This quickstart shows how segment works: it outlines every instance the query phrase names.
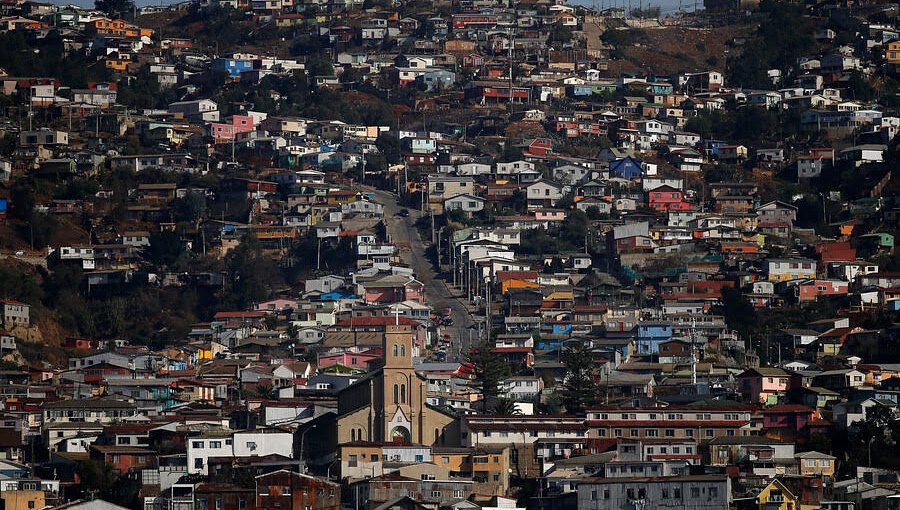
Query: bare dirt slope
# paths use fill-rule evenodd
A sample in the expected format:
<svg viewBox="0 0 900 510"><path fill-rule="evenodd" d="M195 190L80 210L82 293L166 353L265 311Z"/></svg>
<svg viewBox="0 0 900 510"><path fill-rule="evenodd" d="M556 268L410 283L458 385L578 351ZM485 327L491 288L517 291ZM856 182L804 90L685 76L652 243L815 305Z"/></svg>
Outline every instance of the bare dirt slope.
<svg viewBox="0 0 900 510"><path fill-rule="evenodd" d="M633 29L635 43L623 49L625 59L609 60L609 75L616 76L623 72L647 72L660 75L666 75L685 72L695 72L713 69L723 70L728 51L735 51L727 47L727 43L735 37L749 33L752 29L747 26L731 26L708 29L679 27L664 27L652 29Z"/></svg>

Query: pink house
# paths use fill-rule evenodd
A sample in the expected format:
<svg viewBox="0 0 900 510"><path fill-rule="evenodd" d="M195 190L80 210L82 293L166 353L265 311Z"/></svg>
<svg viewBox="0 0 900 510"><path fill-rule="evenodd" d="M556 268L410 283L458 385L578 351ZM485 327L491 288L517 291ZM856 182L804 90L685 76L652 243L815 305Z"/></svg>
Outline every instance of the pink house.
<svg viewBox="0 0 900 510"><path fill-rule="evenodd" d="M252 117L241 115L233 115L226 120L226 123L211 123L207 125L207 136L211 136L214 140L214 143L219 143L230 142L235 139L238 134L253 131L254 127L254 121Z"/></svg>
<svg viewBox="0 0 900 510"><path fill-rule="evenodd" d="M368 370L370 361L382 358L382 354L369 351L364 352L344 352L336 354L326 355L320 355L318 362L320 370L330 366L339 365L351 368L357 368L363 370Z"/></svg>
<svg viewBox="0 0 900 510"><path fill-rule="evenodd" d="M669 186L661 186L648 192L648 206L657 211L678 210L690 210L690 204L684 201L682 191Z"/></svg>
<svg viewBox="0 0 900 510"><path fill-rule="evenodd" d="M408 300L424 304L424 285L416 279L407 277L392 275L375 280L363 283L364 289L363 297L366 303L388 304L400 302Z"/></svg>
<svg viewBox="0 0 900 510"><path fill-rule="evenodd" d="M821 296L846 295L849 290L849 283L845 281L832 279L810 279L801 282L797 285L796 294L798 301L803 302L815 301Z"/></svg>
<svg viewBox="0 0 900 510"><path fill-rule="evenodd" d="M739 383L740 392L745 401L770 405L777 404L779 397L784 395L790 387L790 375L782 369L765 367L746 370L737 376Z"/></svg>
<svg viewBox="0 0 900 510"><path fill-rule="evenodd" d="M817 410L801 405L778 405L761 411L763 418L763 429L767 437L778 440L803 443L810 435L827 432L830 423L820 417Z"/></svg>

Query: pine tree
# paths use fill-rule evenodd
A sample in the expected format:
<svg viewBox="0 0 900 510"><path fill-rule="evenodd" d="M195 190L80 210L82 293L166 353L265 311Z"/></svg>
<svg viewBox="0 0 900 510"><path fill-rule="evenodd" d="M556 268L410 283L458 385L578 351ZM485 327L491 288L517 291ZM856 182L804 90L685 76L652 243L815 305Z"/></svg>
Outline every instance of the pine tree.
<svg viewBox="0 0 900 510"><path fill-rule="evenodd" d="M583 413L585 408L597 402L597 388L593 380L594 365L592 351L589 343L575 342L566 346L561 356L561 360L567 371L567 375L560 393L560 398L568 413Z"/></svg>
<svg viewBox="0 0 900 510"><path fill-rule="evenodd" d="M482 396L482 411L486 412L490 408L489 406L499 395L501 382L510 375L510 367L506 362L492 353L492 345L487 342L484 342L470 350L467 357L469 362L473 365L472 379L468 385L477 391Z"/></svg>

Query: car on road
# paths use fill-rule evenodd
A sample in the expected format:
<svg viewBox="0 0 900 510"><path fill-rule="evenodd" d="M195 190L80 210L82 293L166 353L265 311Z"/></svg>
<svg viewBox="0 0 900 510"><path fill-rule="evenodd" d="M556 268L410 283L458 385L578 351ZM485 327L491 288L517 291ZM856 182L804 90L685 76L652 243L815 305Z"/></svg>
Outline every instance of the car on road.
<svg viewBox="0 0 900 510"><path fill-rule="evenodd" d="M410 214L409 210L404 208L399 211L399 216L404 217L408 217Z"/></svg>
<svg viewBox="0 0 900 510"><path fill-rule="evenodd" d="M16 257L23 257L25 256L25 252L22 250L18 250L20 251L16 251L15 254Z"/></svg>
<svg viewBox="0 0 900 510"><path fill-rule="evenodd" d="M452 326L453 324L453 319L449 317L444 317L442 321L442 324L445 326Z"/></svg>

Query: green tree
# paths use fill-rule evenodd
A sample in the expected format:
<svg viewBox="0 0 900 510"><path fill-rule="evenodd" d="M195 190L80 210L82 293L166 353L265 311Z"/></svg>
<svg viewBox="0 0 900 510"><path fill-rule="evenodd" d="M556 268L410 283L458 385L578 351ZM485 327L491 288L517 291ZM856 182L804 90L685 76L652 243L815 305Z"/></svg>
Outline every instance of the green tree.
<svg viewBox="0 0 900 510"><path fill-rule="evenodd" d="M399 138L396 136L386 133L381 133L376 139L375 144L379 151L384 157L389 164L396 164L402 162L402 156Z"/></svg>
<svg viewBox="0 0 900 510"><path fill-rule="evenodd" d="M95 0L94 4L96 9L112 17L121 18L125 17L130 18L136 6L132 0Z"/></svg>
<svg viewBox="0 0 900 510"><path fill-rule="evenodd" d="M472 378L469 384L481 397L482 411L487 412L494 403L500 392L500 383L512 373L508 364L492 352L493 347L489 342L484 342L470 350L467 356L468 361L472 366Z"/></svg>
<svg viewBox="0 0 900 510"><path fill-rule="evenodd" d="M58 229L58 221L52 216L45 213L34 213L29 221L28 227L33 247L38 248L50 245Z"/></svg>
<svg viewBox="0 0 900 510"><path fill-rule="evenodd" d="M256 236L249 234L243 237L240 244L230 252L226 258L226 264L230 278L231 290L228 294L228 306L240 309L246 309L254 303L265 299L268 295L269 289L277 283L278 272L271 259L264 256L259 240Z"/></svg>
<svg viewBox="0 0 900 510"><path fill-rule="evenodd" d="M516 406L516 402L514 400L507 398L498 398L491 407L491 412L492 414L508 416L511 415L518 415L522 414L521 410Z"/></svg>
<svg viewBox="0 0 900 510"><path fill-rule="evenodd" d="M35 279L31 275L23 273L12 268L0 266L0 298L17 300L34 305L38 303L43 297L43 290Z"/></svg>
<svg viewBox="0 0 900 510"><path fill-rule="evenodd" d="M149 238L150 244L144 251L149 261L159 266L169 266L174 264L181 256L185 254L185 246L175 231L162 231L151 233Z"/></svg>
<svg viewBox="0 0 900 510"><path fill-rule="evenodd" d="M726 324L732 329L738 332L741 337L745 339L750 337L756 330L758 326L758 319L756 310L748 300L743 295L739 289L735 287L723 287L722 292L722 304L720 308L720 312L724 317Z"/></svg>
<svg viewBox="0 0 900 510"><path fill-rule="evenodd" d="M181 197L176 199L174 203L174 213L176 220L183 221L187 221L195 223L202 219L206 215L207 207L207 201L205 196L198 192L190 192Z"/></svg>
<svg viewBox="0 0 900 510"><path fill-rule="evenodd" d="M593 381L594 367L593 353L589 344L585 342L569 342L563 350L560 358L566 369L566 378L559 393L563 404L569 413L583 413L585 408L597 402L597 388Z"/></svg>
<svg viewBox="0 0 900 510"><path fill-rule="evenodd" d="M589 228L589 220L585 212L579 209L575 209L570 211L566 218L563 222L561 230L561 237L572 245L579 247L584 247Z"/></svg>

